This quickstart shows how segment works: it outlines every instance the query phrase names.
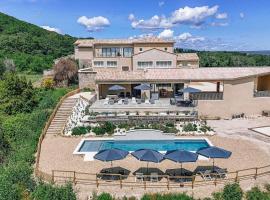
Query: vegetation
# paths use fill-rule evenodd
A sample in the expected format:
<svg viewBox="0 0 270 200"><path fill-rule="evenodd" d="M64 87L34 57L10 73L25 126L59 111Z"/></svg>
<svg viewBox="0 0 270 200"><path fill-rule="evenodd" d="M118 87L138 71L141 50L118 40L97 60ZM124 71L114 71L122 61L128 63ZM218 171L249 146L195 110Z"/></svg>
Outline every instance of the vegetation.
<svg viewBox="0 0 270 200"><path fill-rule="evenodd" d="M69 85L72 83L76 83L78 78L77 75L78 71L78 67L77 63L73 60L68 58L69 59L61 59L55 64L53 69L54 69L55 76L54 74L54 80L58 85L60 84L64 85L63 84L68 86Z"/></svg>
<svg viewBox="0 0 270 200"><path fill-rule="evenodd" d="M183 132L188 132L197 131L198 129L196 124L190 123L186 123L188 124L184 124L183 127Z"/></svg>
<svg viewBox="0 0 270 200"><path fill-rule="evenodd" d="M229 184L224 187L222 191L215 193L212 194L212 197L208 197L200 200L244 200L242 199L251 200L269 200L270 198L270 190L266 189L270 186L269 184L265 186L265 191L260 190L260 188L256 187L254 187L250 190L248 191L244 194L242 190L238 184L234 183L235 184ZM146 194L140 199L143 200L197 200L194 198L184 193L171 193L163 194L157 193L154 193L150 194ZM135 200L138 198L132 197L114 198L113 196L108 193L102 193L98 195L94 192L92 199L95 200Z"/></svg>
<svg viewBox="0 0 270 200"><path fill-rule="evenodd" d="M70 90L68 89L59 89L49 90L33 88L30 83L19 77L13 72L9 72L2 76L0 82L0 94L2 102L0 108L0 158L2 164L0 164L0 200L9 200L29 199L31 195L40 190L40 188L45 186L38 184L37 185L32 176L33 172L33 165L35 161L34 154L36 151L38 140L42 130L50 114L60 98ZM37 195L35 199L41 199Z"/></svg>
<svg viewBox="0 0 270 200"><path fill-rule="evenodd" d="M88 133L90 133L88 132L92 129L91 128L90 126L85 127L83 126L78 126L80 127L76 127L72 129L72 135L84 135Z"/></svg>
<svg viewBox="0 0 270 200"><path fill-rule="evenodd" d="M55 187L49 184L44 183L40 183L37 187L37 188L33 193L31 196L33 199L40 200L76 200L76 196L74 192L71 184L68 184L64 186L57 186Z"/></svg>
<svg viewBox="0 0 270 200"><path fill-rule="evenodd" d="M51 68L54 59L74 53L73 43L77 39L68 35L63 35L48 31L44 29L39 27L19 20L7 15L0 13L0 44L1 48L0 53L0 72L3 67L7 63L15 68L19 71L23 71L33 73L39 73L46 69Z"/></svg>
<svg viewBox="0 0 270 200"><path fill-rule="evenodd" d="M198 55L200 59L200 66L203 67L222 67L227 66L225 67L250 66L270 66L270 56L268 55L251 54L238 52L229 52L223 51L217 52L219 51L213 52L215 51L204 51L186 50L178 48L177 49L176 47L175 52L180 53L187 52L198 53Z"/></svg>

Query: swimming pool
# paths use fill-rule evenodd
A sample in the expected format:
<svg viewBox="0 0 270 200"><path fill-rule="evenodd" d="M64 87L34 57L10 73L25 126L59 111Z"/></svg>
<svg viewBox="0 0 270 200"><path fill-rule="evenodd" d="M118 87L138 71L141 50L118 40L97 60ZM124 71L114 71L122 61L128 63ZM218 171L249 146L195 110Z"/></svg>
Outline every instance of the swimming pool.
<svg viewBox="0 0 270 200"><path fill-rule="evenodd" d="M210 146L207 140L205 139L174 139L172 140L86 140L82 141L77 150L78 153L99 152L98 151L106 149L116 148L128 151L135 151L139 149L153 149L161 152L165 152L169 150L183 149L189 151L196 151L201 148Z"/></svg>

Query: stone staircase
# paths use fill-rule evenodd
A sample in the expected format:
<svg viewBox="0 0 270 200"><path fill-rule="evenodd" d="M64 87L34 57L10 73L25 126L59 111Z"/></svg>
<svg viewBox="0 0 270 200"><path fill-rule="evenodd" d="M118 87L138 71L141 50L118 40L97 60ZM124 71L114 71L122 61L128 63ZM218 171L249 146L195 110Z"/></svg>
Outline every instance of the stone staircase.
<svg viewBox="0 0 270 200"><path fill-rule="evenodd" d="M61 132L63 129L68 118L72 113L73 108L75 105L78 98L75 98L71 96L64 100L57 112L49 127L47 131L47 134L61 134Z"/></svg>

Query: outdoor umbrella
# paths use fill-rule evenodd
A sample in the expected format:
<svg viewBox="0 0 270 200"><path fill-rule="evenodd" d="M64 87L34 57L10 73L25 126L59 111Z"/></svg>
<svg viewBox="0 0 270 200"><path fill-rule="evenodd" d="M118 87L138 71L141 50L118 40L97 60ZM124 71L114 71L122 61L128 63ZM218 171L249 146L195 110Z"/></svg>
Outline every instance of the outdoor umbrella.
<svg viewBox="0 0 270 200"><path fill-rule="evenodd" d="M151 90L151 88L150 84L140 84L142 85L135 86L134 89L139 90Z"/></svg>
<svg viewBox="0 0 270 200"><path fill-rule="evenodd" d="M184 93L196 93L201 92L201 90L194 88L191 87L187 87L181 90L180 91Z"/></svg>
<svg viewBox="0 0 270 200"><path fill-rule="evenodd" d="M124 150L118 149L105 149L100 151L96 154L95 154L94 158L98 160L109 162L110 161L111 163L111 167L112 165L112 161L116 160L120 160L125 158L129 153L129 152Z"/></svg>
<svg viewBox="0 0 270 200"><path fill-rule="evenodd" d="M170 151L167 151L164 157L166 159L167 159L171 160L175 162L181 163L181 175L182 173L182 163L185 162L196 162L198 158L198 154L190 152L191 151L181 150L174 150Z"/></svg>
<svg viewBox="0 0 270 200"><path fill-rule="evenodd" d="M125 90L125 88L119 85L114 85L110 87L107 89L110 91L116 91Z"/></svg>
<svg viewBox="0 0 270 200"><path fill-rule="evenodd" d="M216 158L222 158L226 159L230 157L232 153L232 152L226 150L218 147L212 146L210 147L202 148L197 151L197 154L199 154L206 157L211 158L213 159L213 166L212 171L214 171L214 159Z"/></svg>
<svg viewBox="0 0 270 200"><path fill-rule="evenodd" d="M147 172L148 170L148 166L149 162L159 163L164 159L164 155L155 150L147 149L141 149L137 150L131 153L131 155L132 155L137 159L141 161L146 161L147 163Z"/></svg>

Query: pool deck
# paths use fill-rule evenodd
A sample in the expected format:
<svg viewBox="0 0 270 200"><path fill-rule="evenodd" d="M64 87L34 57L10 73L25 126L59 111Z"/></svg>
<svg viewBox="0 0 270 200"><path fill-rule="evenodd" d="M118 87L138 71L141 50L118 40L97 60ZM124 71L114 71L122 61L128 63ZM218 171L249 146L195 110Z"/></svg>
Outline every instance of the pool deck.
<svg viewBox="0 0 270 200"><path fill-rule="evenodd" d="M184 111L192 111L197 108L195 107L181 107L174 105L170 105L170 99L168 98L159 98L161 99L155 101L155 104L148 104L144 103L140 104L135 103L131 103L131 99L129 99L129 104L125 105L126 104L119 105L116 103L113 105L104 105L104 99L95 101L89 109L90 111L97 112L128 112L126 111L133 112L138 112L136 111L143 112L147 112L145 111L154 112L160 112L173 111L177 112Z"/></svg>
<svg viewBox="0 0 270 200"><path fill-rule="evenodd" d="M219 120L209 121L208 124L216 130L218 134L207 138L215 145L219 147L224 148L233 152L232 156L228 159L216 159L216 166L229 169L227 171L234 171L247 168L269 165L270 151L270 138L250 130L248 128L270 125L270 118L259 118L257 119L229 120ZM73 155L73 151L83 138L84 137L65 137L57 135L46 135L42 145L40 159L40 170L51 175L52 170L74 170L79 172L96 173L100 172L100 170L109 166L109 163L98 161L92 161L84 162L84 155ZM104 191L109 192L117 197L126 195L131 196L133 195L139 197L146 192L168 192L167 187L156 189L151 188L146 190L137 187L119 189L119 186L100 187L98 190L95 185L83 185L79 184L75 186L78 193L79 199L85 199L94 191L100 192ZM222 186L206 186L202 187L199 187L192 190L187 188L178 188L175 190L170 190L170 192L187 192L188 194L192 194L197 198L210 196L212 192L219 190ZM133 156L128 156L126 159L114 162L114 166L121 166L133 172L146 164L137 160ZM149 167L156 167L164 171L167 169L179 168L179 164L166 160L158 164L150 163ZM240 184L244 190L250 189L252 186L266 183L270 177L262 178L255 181L247 181ZM208 166L212 164L212 162L207 160L200 160L195 163L185 163L184 168L192 171L198 166ZM160 139L159 137L153 136L155 138Z"/></svg>

